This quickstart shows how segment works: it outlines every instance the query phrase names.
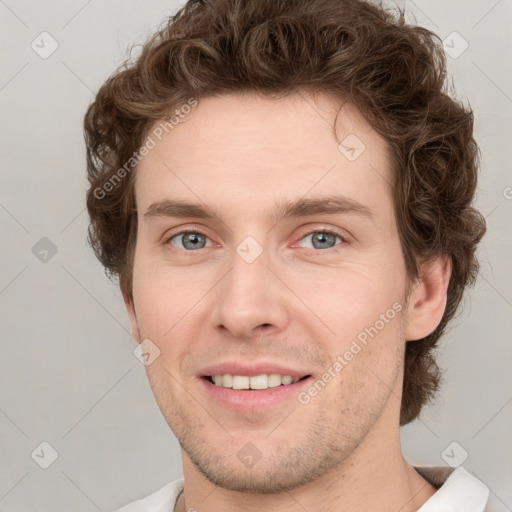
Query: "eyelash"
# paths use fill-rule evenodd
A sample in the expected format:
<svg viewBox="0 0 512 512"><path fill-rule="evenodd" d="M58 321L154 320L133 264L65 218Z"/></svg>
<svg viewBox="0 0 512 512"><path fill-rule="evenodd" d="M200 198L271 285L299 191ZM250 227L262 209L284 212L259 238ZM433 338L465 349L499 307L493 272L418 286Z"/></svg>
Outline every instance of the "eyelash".
<svg viewBox="0 0 512 512"><path fill-rule="evenodd" d="M316 252L325 252L335 250L337 249L335 248L348 243L347 239L343 236L337 231L332 229L326 228L321 228L319 229L312 230L306 233L299 239L300 241L309 236L313 234L319 233L326 234L331 234L340 239L342 243L335 246L331 248L323 249L307 248ZM208 235L200 230L194 229L196 230L187 230L181 231L172 235L165 240L164 245L173 245L169 243L172 239L181 235L190 234L198 234L209 238ZM177 248L173 248L176 250L182 250ZM194 251L185 251L186 252L196 252Z"/></svg>

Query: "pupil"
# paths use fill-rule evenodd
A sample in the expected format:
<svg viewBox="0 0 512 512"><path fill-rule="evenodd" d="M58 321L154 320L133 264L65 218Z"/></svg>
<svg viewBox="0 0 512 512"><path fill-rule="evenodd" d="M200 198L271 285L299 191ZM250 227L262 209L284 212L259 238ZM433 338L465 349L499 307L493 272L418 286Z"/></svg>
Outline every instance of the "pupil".
<svg viewBox="0 0 512 512"><path fill-rule="evenodd" d="M193 248L195 245L197 248L201 248L201 238L203 235L195 233L189 233L185 235L185 238L183 238L183 242L184 246L188 248Z"/></svg>
<svg viewBox="0 0 512 512"><path fill-rule="evenodd" d="M328 242L328 239L333 237L334 236L329 233L317 233L316 237L316 241L321 244L324 244Z"/></svg>

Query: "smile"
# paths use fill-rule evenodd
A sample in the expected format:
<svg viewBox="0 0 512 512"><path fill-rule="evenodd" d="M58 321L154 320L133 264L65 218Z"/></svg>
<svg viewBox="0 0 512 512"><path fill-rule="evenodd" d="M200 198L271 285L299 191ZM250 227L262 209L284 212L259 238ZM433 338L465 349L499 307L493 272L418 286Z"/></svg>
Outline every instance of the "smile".
<svg viewBox="0 0 512 512"><path fill-rule="evenodd" d="M240 390L263 390L280 386L286 386L297 382L302 379L298 377L293 377L289 375L271 374L263 374L255 376L235 375L226 374L207 377L213 383L218 386Z"/></svg>
<svg viewBox="0 0 512 512"><path fill-rule="evenodd" d="M224 374L223 375L207 376L198 379L202 392L213 402L224 408L240 412L256 413L275 408L281 409L286 402L297 403L299 393L307 387L312 379L311 374L303 377L292 377L288 375L272 374L264 374L252 376Z"/></svg>

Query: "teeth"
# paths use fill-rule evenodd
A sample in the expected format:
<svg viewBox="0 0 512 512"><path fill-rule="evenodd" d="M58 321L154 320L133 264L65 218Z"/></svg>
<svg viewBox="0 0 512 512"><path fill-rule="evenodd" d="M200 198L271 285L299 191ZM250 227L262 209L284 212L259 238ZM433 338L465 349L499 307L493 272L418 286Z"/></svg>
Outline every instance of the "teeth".
<svg viewBox="0 0 512 512"><path fill-rule="evenodd" d="M288 375L282 377L282 384L284 385L288 385L292 383L292 377Z"/></svg>
<svg viewBox="0 0 512 512"><path fill-rule="evenodd" d="M225 374L227 375L221 376L222 375L217 376L219 381L219 385L222 385L226 387L232 388L233 386L233 376L231 375Z"/></svg>
<svg viewBox="0 0 512 512"><path fill-rule="evenodd" d="M268 384L268 376L266 375L261 375L257 376L251 376L249 379L249 385L251 389L266 389L269 387Z"/></svg>
<svg viewBox="0 0 512 512"><path fill-rule="evenodd" d="M232 384L232 388L235 389L248 389L249 387L250 382L250 378L247 376L233 376ZM223 381L222 384L220 385L223 385Z"/></svg>
<svg viewBox="0 0 512 512"><path fill-rule="evenodd" d="M281 385L282 381L281 375L277 374L272 374L268 376L268 387L276 387Z"/></svg>
<svg viewBox="0 0 512 512"><path fill-rule="evenodd" d="M227 374L212 376L213 382L218 386L222 386L228 388L239 389L247 389L262 390L283 385L288 385L297 382L299 378L293 378L289 375L271 374L264 374L256 376L245 376Z"/></svg>

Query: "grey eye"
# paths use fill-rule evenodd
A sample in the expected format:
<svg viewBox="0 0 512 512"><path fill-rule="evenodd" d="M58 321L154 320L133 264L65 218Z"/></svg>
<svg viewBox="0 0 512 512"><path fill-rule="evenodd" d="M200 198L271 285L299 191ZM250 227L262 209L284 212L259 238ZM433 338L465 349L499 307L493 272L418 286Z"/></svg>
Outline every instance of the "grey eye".
<svg viewBox="0 0 512 512"><path fill-rule="evenodd" d="M179 233L171 238L171 243L176 244L172 242L175 239L180 240L181 238L182 247L177 247L182 248L189 250L195 250L204 248L206 245L207 236L201 233L192 231L190 232L185 232Z"/></svg>
<svg viewBox="0 0 512 512"><path fill-rule="evenodd" d="M340 237L332 233L317 231L318 232L313 232L306 235L303 239L311 238L311 242L314 249L329 249L336 246L336 239L339 239Z"/></svg>

